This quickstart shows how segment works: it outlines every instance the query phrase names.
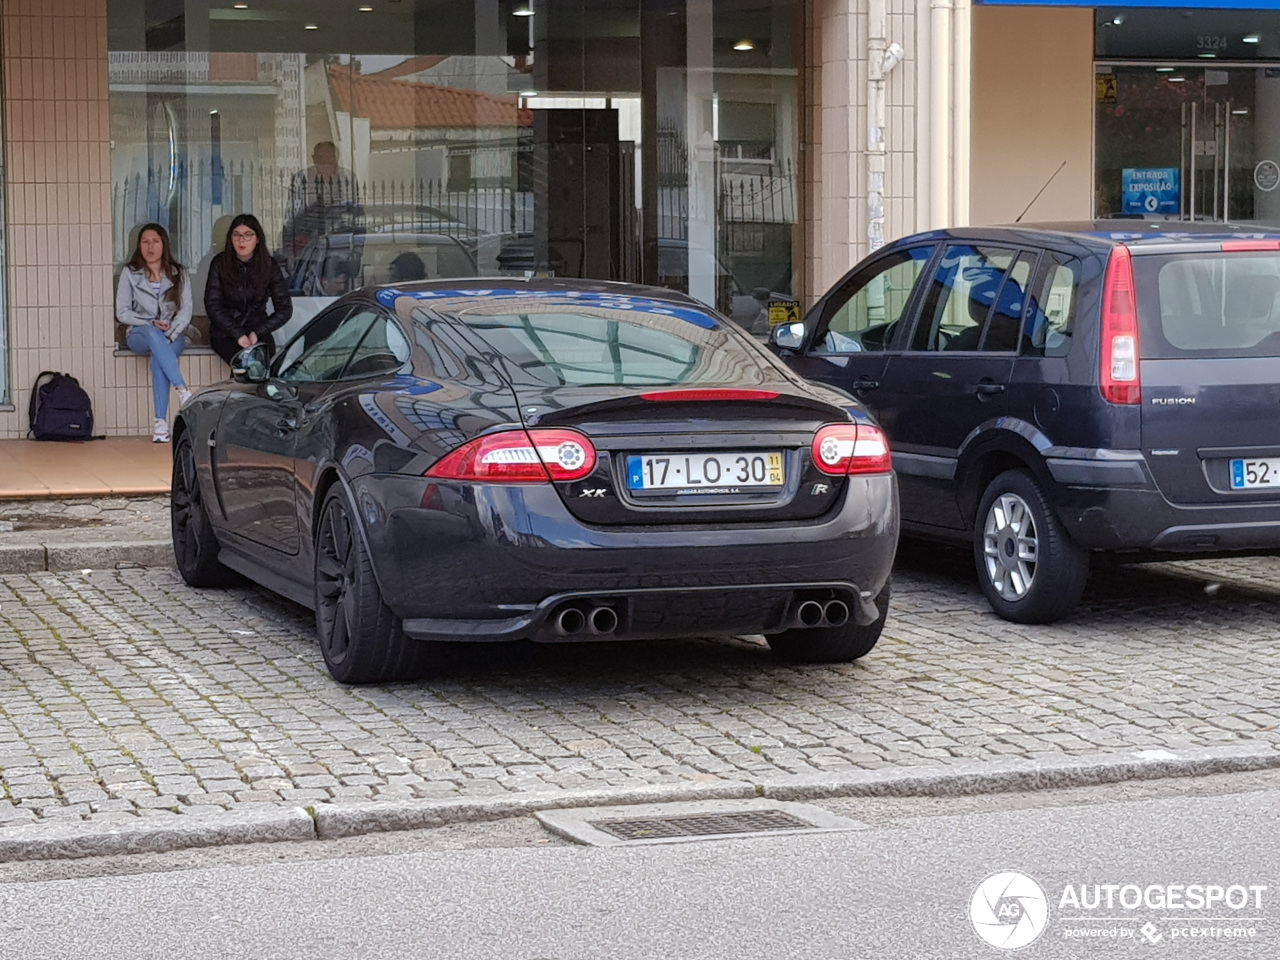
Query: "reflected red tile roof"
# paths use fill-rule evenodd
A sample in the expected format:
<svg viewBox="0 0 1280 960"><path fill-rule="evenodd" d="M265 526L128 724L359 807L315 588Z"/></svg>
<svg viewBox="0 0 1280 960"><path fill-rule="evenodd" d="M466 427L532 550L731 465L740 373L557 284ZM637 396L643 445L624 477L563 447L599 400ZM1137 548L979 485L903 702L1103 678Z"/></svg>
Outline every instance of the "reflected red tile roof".
<svg viewBox="0 0 1280 960"><path fill-rule="evenodd" d="M532 111L519 108L516 96L506 97L469 90L355 74L348 66L330 65L329 75L336 108L356 116L369 118L371 127L384 129L454 128L532 125Z"/></svg>

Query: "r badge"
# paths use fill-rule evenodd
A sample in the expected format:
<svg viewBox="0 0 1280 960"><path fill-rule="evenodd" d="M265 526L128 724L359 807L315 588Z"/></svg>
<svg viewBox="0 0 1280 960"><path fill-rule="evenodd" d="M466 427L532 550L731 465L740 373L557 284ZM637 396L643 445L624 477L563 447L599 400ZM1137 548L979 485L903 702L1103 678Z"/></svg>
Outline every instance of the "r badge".
<svg viewBox="0 0 1280 960"><path fill-rule="evenodd" d="M815 483L811 491L811 495L821 495L827 493L829 489L828 485L824 483Z"/></svg>

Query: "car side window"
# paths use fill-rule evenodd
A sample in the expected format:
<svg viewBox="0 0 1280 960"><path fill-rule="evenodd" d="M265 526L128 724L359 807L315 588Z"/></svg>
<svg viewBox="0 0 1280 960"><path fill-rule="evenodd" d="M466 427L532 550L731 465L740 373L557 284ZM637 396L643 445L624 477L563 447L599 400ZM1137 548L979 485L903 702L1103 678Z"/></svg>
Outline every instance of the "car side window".
<svg viewBox="0 0 1280 960"><path fill-rule="evenodd" d="M385 315L376 311L359 311L356 316L368 313L373 315L372 322L347 362L340 376L344 379L357 379L388 374L399 370L411 357L411 345L400 328Z"/></svg>
<svg viewBox="0 0 1280 960"><path fill-rule="evenodd" d="M831 302L825 331L814 347L813 353L832 354L885 350L891 344L898 322L903 319L913 291L933 251L933 246L920 246L896 252L878 261L855 276Z"/></svg>
<svg viewBox="0 0 1280 960"><path fill-rule="evenodd" d="M919 324L910 347L916 351L975 351L980 348L987 321L998 301L1003 303L1002 309L1022 314L1025 286L1016 284L1006 285L1005 280L1017 257L1017 251L977 245L952 245L947 248L928 286ZM1029 278L1031 267L1027 265L1024 275Z"/></svg>
<svg viewBox="0 0 1280 960"><path fill-rule="evenodd" d="M353 352L375 319L376 314L371 309L352 310L337 312L337 323L311 324L288 348L277 369L278 379L295 382L311 382L337 379L341 374Z"/></svg>
<svg viewBox="0 0 1280 960"><path fill-rule="evenodd" d="M1018 350L1023 334L1029 329L1022 323L1027 306L1027 294L1036 269L1038 254L1025 250L1016 259L1007 274L990 312L985 332L980 342L979 349L984 352L1009 352Z"/></svg>
<svg viewBox="0 0 1280 960"><path fill-rule="evenodd" d="M1022 342L1022 353L1027 355L1056 357L1065 356L1069 351L1074 323L1081 266L1080 260L1058 253L1048 252L1043 259L1035 289L1030 300L1026 324L1028 335Z"/></svg>

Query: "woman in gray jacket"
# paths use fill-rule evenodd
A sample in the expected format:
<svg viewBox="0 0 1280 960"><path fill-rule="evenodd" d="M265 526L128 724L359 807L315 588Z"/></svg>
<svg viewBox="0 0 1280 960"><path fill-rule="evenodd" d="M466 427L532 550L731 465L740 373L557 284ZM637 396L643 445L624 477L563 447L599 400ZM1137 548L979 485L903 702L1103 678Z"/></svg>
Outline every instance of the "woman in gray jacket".
<svg viewBox="0 0 1280 960"><path fill-rule="evenodd" d="M172 257L168 235L163 226L149 222L141 228L133 254L121 273L116 300L116 316L128 329L126 343L133 353L151 356L150 366L155 414L153 442L169 442L170 436L167 420L170 385L176 388L181 402L185 403L191 395L181 372L178 360L186 346L185 331L191 320L193 310L190 279L185 268Z"/></svg>

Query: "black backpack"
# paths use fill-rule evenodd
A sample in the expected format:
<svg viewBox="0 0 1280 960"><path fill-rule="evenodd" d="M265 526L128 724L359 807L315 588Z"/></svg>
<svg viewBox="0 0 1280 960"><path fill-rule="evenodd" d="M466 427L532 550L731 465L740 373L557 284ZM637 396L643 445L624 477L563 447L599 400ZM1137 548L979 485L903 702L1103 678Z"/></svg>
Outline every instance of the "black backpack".
<svg viewBox="0 0 1280 960"><path fill-rule="evenodd" d="M45 370L38 375L33 386L29 406L30 436L37 440L49 440L68 441L93 439L93 413L90 399L77 380L68 374Z"/></svg>

